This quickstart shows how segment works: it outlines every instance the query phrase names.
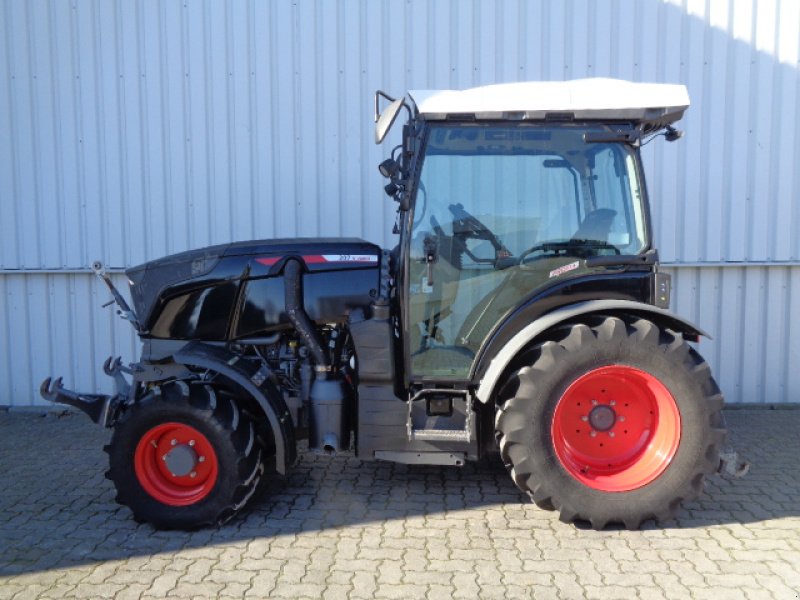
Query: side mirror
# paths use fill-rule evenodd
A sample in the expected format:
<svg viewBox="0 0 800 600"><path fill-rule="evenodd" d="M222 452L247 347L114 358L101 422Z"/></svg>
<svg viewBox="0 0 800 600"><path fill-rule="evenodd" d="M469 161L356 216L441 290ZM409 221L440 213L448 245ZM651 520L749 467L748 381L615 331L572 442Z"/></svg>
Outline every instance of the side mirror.
<svg viewBox="0 0 800 600"><path fill-rule="evenodd" d="M404 104L404 98L400 98L390 103L384 111L382 112L377 120L375 130L375 143L379 144L383 141L396 119L400 111Z"/></svg>

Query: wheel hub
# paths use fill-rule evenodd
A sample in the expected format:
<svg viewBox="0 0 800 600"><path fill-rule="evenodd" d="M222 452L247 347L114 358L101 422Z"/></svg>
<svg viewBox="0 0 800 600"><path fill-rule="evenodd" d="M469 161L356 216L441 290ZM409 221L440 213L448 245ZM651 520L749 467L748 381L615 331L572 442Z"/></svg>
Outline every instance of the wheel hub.
<svg viewBox="0 0 800 600"><path fill-rule="evenodd" d="M616 414L613 408L608 405L596 405L590 412L588 416L590 425L594 430L602 432L608 431L613 428L616 421Z"/></svg>
<svg viewBox="0 0 800 600"><path fill-rule="evenodd" d="M194 470L197 464L197 454L191 446L183 444L174 447L163 456L167 469L171 472L173 476L180 477L190 475Z"/></svg>
<svg viewBox="0 0 800 600"><path fill-rule="evenodd" d="M215 487L219 467L216 453L208 438L199 430L185 423L168 422L152 427L143 434L134 453L134 467L137 478L145 492L157 501L170 506L187 506L199 502L208 496Z"/></svg>

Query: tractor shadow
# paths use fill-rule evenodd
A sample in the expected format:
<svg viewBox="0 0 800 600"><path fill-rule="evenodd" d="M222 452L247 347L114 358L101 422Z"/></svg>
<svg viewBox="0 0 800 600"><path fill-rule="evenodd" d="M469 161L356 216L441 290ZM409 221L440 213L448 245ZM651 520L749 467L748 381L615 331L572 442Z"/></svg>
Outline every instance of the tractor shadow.
<svg viewBox="0 0 800 600"><path fill-rule="evenodd" d="M79 415L0 414L0 548L0 577L98 562L264 538L272 540L310 532L378 526L393 522L424 528L426 519L472 516L482 510L490 530L510 514L523 514L528 529L546 529L550 536L566 527L569 535L585 526L561 524L554 513L535 508L514 486L498 459L487 459L464 467L410 466L361 461L350 456L326 457L303 451L297 465L287 477L273 477L270 491L225 526L192 532L158 531L145 524L136 524L127 508L115 504L112 484L103 477L107 457L100 449L110 435ZM795 459L800 453L800 410L760 410L727 410L730 443L753 464L749 474L741 480L712 476L701 499L684 504L673 520L660 524L647 522L643 529L693 529L737 523L744 524L800 516L800 468ZM578 532L585 536L609 535L588 530ZM516 525L522 535L533 535L528 532Z"/></svg>

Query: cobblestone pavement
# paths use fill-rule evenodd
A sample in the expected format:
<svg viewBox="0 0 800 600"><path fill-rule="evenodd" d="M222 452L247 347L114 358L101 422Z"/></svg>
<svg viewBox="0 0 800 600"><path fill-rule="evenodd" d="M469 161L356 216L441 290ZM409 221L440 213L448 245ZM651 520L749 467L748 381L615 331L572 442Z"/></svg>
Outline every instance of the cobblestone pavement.
<svg viewBox="0 0 800 600"><path fill-rule="evenodd" d="M462 468L412 467L303 454L295 471L249 511L224 527L190 533L157 531L133 521L128 510L114 504L112 486L103 476L106 455L100 450L110 435L80 415L0 413L0 598L276 597L341 598L711 598L715 600L800 597L800 410L727 411L732 443L754 464L749 475L741 481L712 477L705 496L681 509L676 520L639 531L610 530L597 532L559 523L554 513L538 509L517 492L500 464L488 461Z"/></svg>

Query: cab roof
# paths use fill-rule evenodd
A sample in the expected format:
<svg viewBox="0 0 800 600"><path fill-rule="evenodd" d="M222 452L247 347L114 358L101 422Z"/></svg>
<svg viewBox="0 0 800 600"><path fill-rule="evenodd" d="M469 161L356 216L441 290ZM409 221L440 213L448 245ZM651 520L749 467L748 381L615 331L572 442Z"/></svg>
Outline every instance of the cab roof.
<svg viewBox="0 0 800 600"><path fill-rule="evenodd" d="M686 86L678 84L644 83L604 78L589 78L564 81L547 81L523 82L491 85L462 90L413 90L409 92L420 117L427 120L464 119L489 120L592 120L636 122L651 130L665 127L679 120L690 103Z"/></svg>

